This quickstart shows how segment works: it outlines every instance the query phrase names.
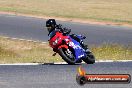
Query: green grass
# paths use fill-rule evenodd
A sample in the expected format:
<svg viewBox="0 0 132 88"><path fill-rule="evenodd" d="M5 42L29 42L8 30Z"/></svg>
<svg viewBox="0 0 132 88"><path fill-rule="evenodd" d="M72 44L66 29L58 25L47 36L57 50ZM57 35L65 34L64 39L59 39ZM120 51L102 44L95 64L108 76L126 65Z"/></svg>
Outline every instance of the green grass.
<svg viewBox="0 0 132 88"><path fill-rule="evenodd" d="M121 23L125 23L132 24L132 0L0 0L0 11L11 12L28 14L40 16L49 16L67 18L71 18L69 19L75 18L84 20L97 21L112 22Z"/></svg>
<svg viewBox="0 0 132 88"><path fill-rule="evenodd" d="M43 63L58 62L63 61L59 55L53 56L51 55L54 53L50 47L49 48L48 43L35 42L27 41L14 40L7 38L0 37L0 63L33 63L33 62L35 63L40 62L38 63ZM132 46L125 46L114 44L102 44L104 45L96 46L91 46L90 48L95 56L96 58L96 60L128 60L132 60Z"/></svg>

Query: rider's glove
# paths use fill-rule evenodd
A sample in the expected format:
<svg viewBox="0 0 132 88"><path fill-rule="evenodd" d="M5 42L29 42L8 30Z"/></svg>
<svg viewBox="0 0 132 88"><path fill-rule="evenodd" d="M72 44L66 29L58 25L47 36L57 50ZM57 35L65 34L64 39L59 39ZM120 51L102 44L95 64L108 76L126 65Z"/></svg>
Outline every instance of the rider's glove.
<svg viewBox="0 0 132 88"><path fill-rule="evenodd" d="M56 25L57 30L58 29L62 29L62 25L61 24L57 24L59 25Z"/></svg>

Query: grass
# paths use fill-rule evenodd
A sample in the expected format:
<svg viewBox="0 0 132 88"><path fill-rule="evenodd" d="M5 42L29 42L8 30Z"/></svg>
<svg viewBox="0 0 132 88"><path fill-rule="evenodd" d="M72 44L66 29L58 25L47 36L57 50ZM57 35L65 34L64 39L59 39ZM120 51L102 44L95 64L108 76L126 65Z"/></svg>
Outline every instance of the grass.
<svg viewBox="0 0 132 88"><path fill-rule="evenodd" d="M57 55L54 57L52 56L53 52L51 48L49 47L47 43L43 43L37 42L38 43L27 41L14 40L0 37L0 63L34 63L38 62L39 63L46 63L53 62L62 61L60 57Z"/></svg>
<svg viewBox="0 0 132 88"><path fill-rule="evenodd" d="M11 12L28 14L40 16L46 16L68 18L72 19L73 18L81 19L85 20L96 21L113 22L120 23L125 23L132 24L132 4L132 0L0 0L0 11Z"/></svg>
<svg viewBox="0 0 132 88"><path fill-rule="evenodd" d="M99 46L94 46L93 45L92 50L94 53L95 57L99 60L115 60L113 61L120 60L132 60L132 46L131 45L127 46L125 46L117 44L103 44Z"/></svg>
<svg viewBox="0 0 132 88"><path fill-rule="evenodd" d="M0 37L0 63L34 63L32 62L37 63L35 62L43 63L58 62L63 61L59 55L53 56L51 55L53 54L52 47L51 49L48 45L48 43L34 42L30 41L14 40L7 38ZM92 46L90 47L96 58L96 60L132 60L132 46L127 46L127 47L120 45L114 44L112 45L106 44L99 46Z"/></svg>

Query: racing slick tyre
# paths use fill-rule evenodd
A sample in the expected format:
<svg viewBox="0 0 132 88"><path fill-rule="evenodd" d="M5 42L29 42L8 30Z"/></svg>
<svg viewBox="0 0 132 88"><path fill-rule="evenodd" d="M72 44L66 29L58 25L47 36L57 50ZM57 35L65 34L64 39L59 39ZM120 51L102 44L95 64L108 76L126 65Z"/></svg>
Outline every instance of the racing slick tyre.
<svg viewBox="0 0 132 88"><path fill-rule="evenodd" d="M95 58L93 54L91 53L93 52L90 52L88 53L86 58L83 58L83 61L88 64L92 64L95 63Z"/></svg>
<svg viewBox="0 0 132 88"><path fill-rule="evenodd" d="M68 64L73 65L76 63L75 60L75 58L73 54L69 49L61 48L58 50L59 55L61 56L63 60L67 62Z"/></svg>

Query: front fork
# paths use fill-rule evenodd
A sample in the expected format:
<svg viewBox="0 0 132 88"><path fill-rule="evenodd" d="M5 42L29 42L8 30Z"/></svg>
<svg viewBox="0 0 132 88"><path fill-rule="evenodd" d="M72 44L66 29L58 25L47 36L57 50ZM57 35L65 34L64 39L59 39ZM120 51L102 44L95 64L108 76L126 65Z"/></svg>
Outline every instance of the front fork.
<svg viewBox="0 0 132 88"><path fill-rule="evenodd" d="M62 45L58 47L58 49L63 48L69 49L68 48L68 46L66 45ZM54 54L51 56L55 56L57 53L57 48L55 51L53 48Z"/></svg>

